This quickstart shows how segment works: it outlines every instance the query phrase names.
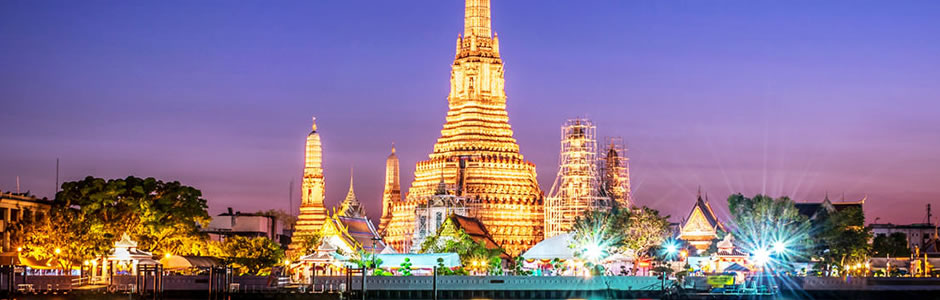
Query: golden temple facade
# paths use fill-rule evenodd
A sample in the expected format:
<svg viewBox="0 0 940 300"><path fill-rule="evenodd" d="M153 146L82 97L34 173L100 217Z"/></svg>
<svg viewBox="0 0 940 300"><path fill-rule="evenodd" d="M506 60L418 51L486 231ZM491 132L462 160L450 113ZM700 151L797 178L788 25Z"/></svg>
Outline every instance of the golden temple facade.
<svg viewBox="0 0 940 300"><path fill-rule="evenodd" d="M473 214L490 230L494 239L511 254L518 254L532 246L543 238L543 195L536 180L535 165L523 159L507 118L504 70L499 51L499 39L490 32L490 0L466 0L464 35L457 38L455 59L452 67L450 92L448 98L449 109L441 133L428 159L417 163L414 181L409 189L408 200L392 206L392 219L386 230L386 241L401 252L408 252L412 235L416 202L434 195L439 182L443 179L446 184L455 187L453 194L479 200Z"/></svg>
<svg viewBox="0 0 940 300"><path fill-rule="evenodd" d="M312 130L308 135L306 140L305 155L305 162L302 185L302 202L299 209L300 211L295 227L292 242L289 247L289 251L296 252L301 247L303 239L299 237L312 235L318 233L326 220L327 216L324 204L325 192L324 178L322 166L322 148L319 134L317 131L316 119L314 116L313 121Z"/></svg>

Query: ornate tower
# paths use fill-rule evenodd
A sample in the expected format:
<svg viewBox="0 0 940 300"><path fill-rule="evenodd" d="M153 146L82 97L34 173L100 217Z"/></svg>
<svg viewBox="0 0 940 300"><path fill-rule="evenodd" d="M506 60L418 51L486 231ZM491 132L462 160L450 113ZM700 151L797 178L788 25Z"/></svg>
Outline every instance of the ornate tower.
<svg viewBox="0 0 940 300"><path fill-rule="evenodd" d="M348 217L366 217L364 209L356 196L354 191L353 180L353 176L351 171L350 178L349 190L346 197L342 203L341 202L340 209L336 212L338 216Z"/></svg>
<svg viewBox="0 0 940 300"><path fill-rule="evenodd" d="M475 214L493 235L494 239L513 255L519 254L542 239L543 224L542 193L536 180L535 164L524 160L508 123L503 64L500 57L498 37L492 35L490 27L490 0L466 0L464 35L457 38L455 59L452 65L450 92L448 96L449 109L441 133L428 160L417 163L414 182L409 190L408 199L423 199L433 195L441 178L449 185L455 186L455 195L480 201ZM406 245L394 243L400 240L410 242L414 219L414 206L395 208L390 227L394 227L386 237L399 251L408 251Z"/></svg>
<svg viewBox="0 0 940 300"><path fill-rule="evenodd" d="M312 131L308 134L306 142L305 163L302 186L302 201L298 218L292 240L289 250L296 252L302 245L303 237L315 234L319 232L326 219L326 210L324 204L325 193L324 178L322 166L322 153L320 137L317 131L316 119L314 116L313 120Z"/></svg>
<svg viewBox="0 0 940 300"><path fill-rule="evenodd" d="M386 164L386 169L385 184L382 201L382 215L380 219L379 232L384 235L386 227L392 218L393 204L396 203L401 202L401 191L399 179L399 162L394 145L392 145L391 154L387 157Z"/></svg>

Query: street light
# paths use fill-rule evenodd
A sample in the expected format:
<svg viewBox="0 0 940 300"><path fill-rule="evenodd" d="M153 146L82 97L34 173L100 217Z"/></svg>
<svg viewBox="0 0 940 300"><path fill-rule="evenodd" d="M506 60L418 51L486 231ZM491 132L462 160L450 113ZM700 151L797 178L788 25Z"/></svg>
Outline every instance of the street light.
<svg viewBox="0 0 940 300"><path fill-rule="evenodd" d="M61 253L61 249L60 248L56 248L54 251L55 254L59 254Z"/></svg>

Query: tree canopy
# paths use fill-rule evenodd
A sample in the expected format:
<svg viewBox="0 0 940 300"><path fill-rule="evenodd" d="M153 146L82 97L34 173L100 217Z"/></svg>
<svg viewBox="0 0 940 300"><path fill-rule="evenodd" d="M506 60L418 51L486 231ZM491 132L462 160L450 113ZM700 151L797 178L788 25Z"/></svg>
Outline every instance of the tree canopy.
<svg viewBox="0 0 940 300"><path fill-rule="evenodd" d="M160 254L167 253L183 255L194 254L191 245L194 239L202 239L198 225L207 225L210 219L207 210L207 203L198 189L183 185L176 181L166 182L150 178L143 179L131 176L123 179L106 180L89 176L79 181L62 183L62 190L58 192L54 203L63 208L75 208L77 212L72 221L81 223L88 227L85 239L89 244L86 248L90 249L97 255L105 254L113 242L125 232L129 233L139 244L139 248Z"/></svg>
<svg viewBox="0 0 940 300"><path fill-rule="evenodd" d="M887 235L880 234L874 237L872 245L872 255L878 257L909 257L912 253L908 244L907 237L903 232L895 232L893 234Z"/></svg>
<svg viewBox="0 0 940 300"><path fill-rule="evenodd" d="M778 243L785 245L787 256L804 258L808 257L811 249L810 236L811 225L807 218L799 213L795 206L794 202L787 197L774 198L759 194L748 198L739 193L729 196L728 205L734 224L733 235L746 251L753 253L762 249L768 251Z"/></svg>

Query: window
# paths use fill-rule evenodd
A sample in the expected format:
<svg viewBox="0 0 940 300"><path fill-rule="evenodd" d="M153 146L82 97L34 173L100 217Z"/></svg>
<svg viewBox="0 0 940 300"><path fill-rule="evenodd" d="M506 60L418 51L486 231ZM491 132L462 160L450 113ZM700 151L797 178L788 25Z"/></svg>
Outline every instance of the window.
<svg viewBox="0 0 940 300"><path fill-rule="evenodd" d="M20 210L18 209L11 209L10 212L10 220L11 222L15 222L19 220L19 214Z"/></svg>
<svg viewBox="0 0 940 300"><path fill-rule="evenodd" d="M6 208L0 208L0 219L6 220L8 211L10 209Z"/></svg>

